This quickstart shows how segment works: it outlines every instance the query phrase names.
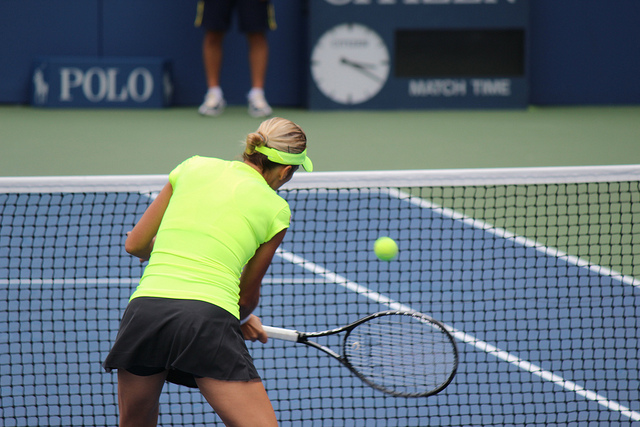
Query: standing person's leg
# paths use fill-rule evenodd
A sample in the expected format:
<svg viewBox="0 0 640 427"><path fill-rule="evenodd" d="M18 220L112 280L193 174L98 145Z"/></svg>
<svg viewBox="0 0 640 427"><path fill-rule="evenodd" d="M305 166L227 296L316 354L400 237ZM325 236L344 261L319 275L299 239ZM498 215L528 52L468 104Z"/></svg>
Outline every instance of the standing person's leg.
<svg viewBox="0 0 640 427"><path fill-rule="evenodd" d="M231 17L236 0L200 0L196 20L196 26L205 29L202 47L202 54L206 81L208 89L203 103L199 109L200 114L211 116L216 116L222 113L226 104L220 84L220 75L223 58L223 43L226 32L230 29Z"/></svg>
<svg viewBox="0 0 640 427"><path fill-rule="evenodd" d="M201 115L216 116L222 113L226 105L222 90L219 85L220 83L220 73L222 65L223 53L223 44L225 33L218 31L206 31L204 36L202 50L205 74L208 90L203 103L199 109Z"/></svg>
<svg viewBox="0 0 640 427"><path fill-rule="evenodd" d="M247 36L249 51L248 53L250 69L252 88L259 88L264 89L269 57L269 47L267 37L265 33L248 33Z"/></svg>
<svg viewBox="0 0 640 427"><path fill-rule="evenodd" d="M133 374L123 369L118 369L118 398L120 417L120 427L154 427L157 425L159 410L159 400L162 389L167 376L166 371L157 374L146 376L141 376Z"/></svg>
<svg viewBox="0 0 640 427"><path fill-rule="evenodd" d="M269 48L266 33L248 33L247 37L249 48L249 59L252 88L248 95L249 109L249 114L254 117L265 117L272 114L272 110L268 103L264 94L264 88L267 70L269 54Z"/></svg>
<svg viewBox="0 0 640 427"><path fill-rule="evenodd" d="M225 33L218 31L206 31L204 37L202 49L203 60L206 80L208 88L218 87L220 84L220 73L222 65L223 53L223 44Z"/></svg>
<svg viewBox="0 0 640 427"><path fill-rule="evenodd" d="M269 58L269 47L267 35L267 31L275 29L275 15L273 11L273 6L268 0L238 0L239 25L241 30L247 37L251 84L252 88L248 95L249 114L255 117L264 117L272 114L272 110L267 101L264 92L265 83Z"/></svg>
<svg viewBox="0 0 640 427"><path fill-rule="evenodd" d="M210 378L198 378L196 381L201 392L205 398L225 424L229 427L272 427L277 426L277 420L273 408L261 381L223 381Z"/></svg>

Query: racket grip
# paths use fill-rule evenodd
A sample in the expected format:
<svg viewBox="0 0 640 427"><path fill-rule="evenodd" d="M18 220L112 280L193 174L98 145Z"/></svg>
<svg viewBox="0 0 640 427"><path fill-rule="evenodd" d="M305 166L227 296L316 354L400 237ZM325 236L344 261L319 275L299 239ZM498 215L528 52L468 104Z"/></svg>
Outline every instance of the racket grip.
<svg viewBox="0 0 640 427"><path fill-rule="evenodd" d="M299 333L297 331L275 327L267 326L263 326L263 328L267 334L269 338L279 339L288 341L297 342L299 337Z"/></svg>

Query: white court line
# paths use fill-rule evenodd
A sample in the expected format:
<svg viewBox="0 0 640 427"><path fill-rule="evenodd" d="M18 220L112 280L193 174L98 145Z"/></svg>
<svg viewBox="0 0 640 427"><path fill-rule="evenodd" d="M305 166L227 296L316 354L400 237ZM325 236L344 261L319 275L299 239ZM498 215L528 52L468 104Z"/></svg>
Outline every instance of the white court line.
<svg viewBox="0 0 640 427"><path fill-rule="evenodd" d="M114 278L82 279L71 278L63 279L59 278L55 279L32 279L28 278L14 279L0 279L0 286L41 286L46 287L55 286L78 285L108 285L113 284L136 285L139 283L140 277L134 278ZM262 282L268 284L274 283L277 284L302 284L315 283L322 284L327 282L321 279L287 278L283 278L265 277Z"/></svg>
<svg viewBox="0 0 640 427"><path fill-rule="evenodd" d="M140 279L138 278L102 278L94 279L61 278L41 279L21 278L19 279L0 279L0 285L15 286L42 286L46 288L49 286L80 285L101 285L120 284L137 285Z"/></svg>
<svg viewBox="0 0 640 427"><path fill-rule="evenodd" d="M632 410L593 391L587 390L583 387L571 381L566 380L559 376L536 365L521 359L509 353L478 339L471 335L456 329L449 325L445 325L448 331L458 340L471 345L478 349L496 357L555 384L567 390L575 393L587 399L594 401L610 410L617 411L633 420L640 421L640 413ZM349 280L314 263L285 250L278 248L276 255L303 268L308 271L323 277L328 281L336 284L361 295L373 301L384 305L394 310L417 311L410 307L393 300L381 294Z"/></svg>

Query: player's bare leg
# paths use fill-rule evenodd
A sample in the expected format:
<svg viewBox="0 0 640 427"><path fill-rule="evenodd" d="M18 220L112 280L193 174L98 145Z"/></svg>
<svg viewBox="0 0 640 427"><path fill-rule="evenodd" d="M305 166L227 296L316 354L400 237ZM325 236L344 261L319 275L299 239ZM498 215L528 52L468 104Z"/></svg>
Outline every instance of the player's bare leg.
<svg viewBox="0 0 640 427"><path fill-rule="evenodd" d="M225 424L230 427L272 427L277 426L277 420L271 403L261 381L223 381L210 378L197 378L196 382L202 394Z"/></svg>
<svg viewBox="0 0 640 427"><path fill-rule="evenodd" d="M141 376L135 375L123 369L118 369L118 397L120 417L120 427L154 427L157 425L159 410L159 400L162 389L168 373L165 371L158 374L147 376Z"/></svg>

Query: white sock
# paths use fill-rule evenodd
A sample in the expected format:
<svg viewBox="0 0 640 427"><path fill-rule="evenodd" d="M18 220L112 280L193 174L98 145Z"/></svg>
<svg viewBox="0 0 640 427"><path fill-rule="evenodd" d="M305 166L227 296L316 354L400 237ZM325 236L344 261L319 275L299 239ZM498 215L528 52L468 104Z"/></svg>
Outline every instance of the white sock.
<svg viewBox="0 0 640 427"><path fill-rule="evenodd" d="M214 94L218 97L222 98L223 97L223 93L221 88L220 86L217 86L213 87L209 87L208 89L208 93L213 94Z"/></svg>
<svg viewBox="0 0 640 427"><path fill-rule="evenodd" d="M253 87L248 94L248 98L250 99L254 97L255 96L260 95L264 96L264 92L263 88Z"/></svg>

